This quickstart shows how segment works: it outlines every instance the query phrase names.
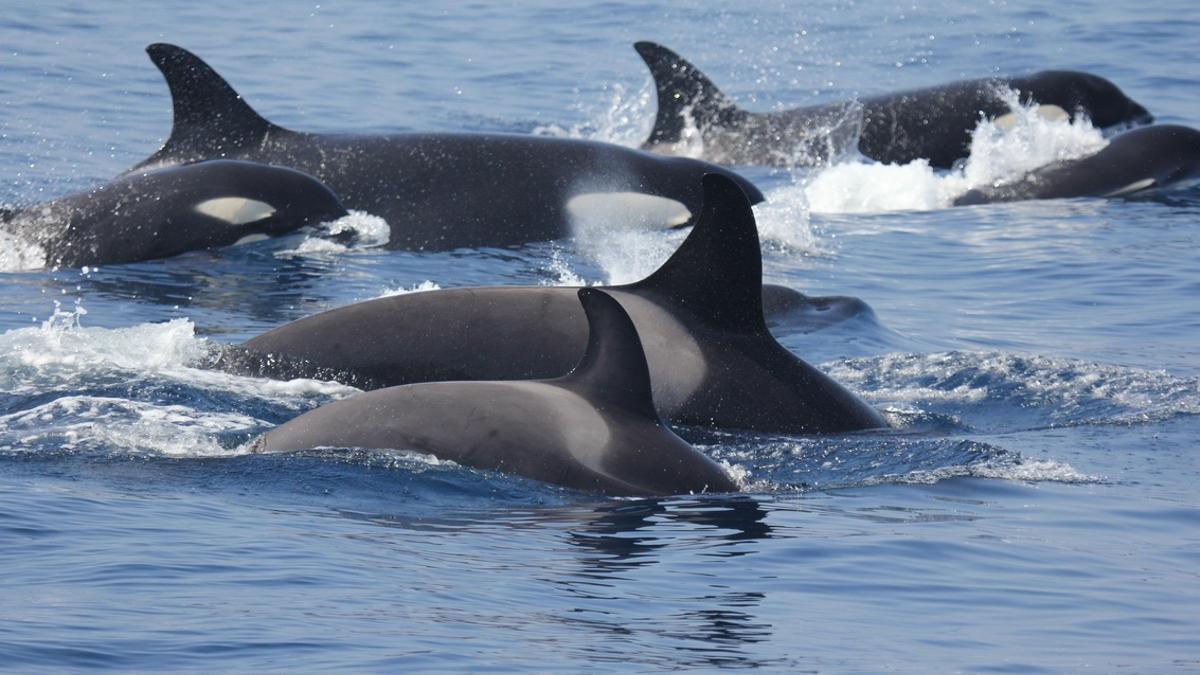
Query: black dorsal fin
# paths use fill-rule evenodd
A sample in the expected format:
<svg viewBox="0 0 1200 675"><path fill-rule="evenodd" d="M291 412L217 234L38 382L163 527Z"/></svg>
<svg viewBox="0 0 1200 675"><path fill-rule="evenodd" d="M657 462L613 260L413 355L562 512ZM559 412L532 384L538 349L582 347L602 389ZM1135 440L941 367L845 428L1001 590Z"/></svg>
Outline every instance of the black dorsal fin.
<svg viewBox="0 0 1200 675"><path fill-rule="evenodd" d="M641 41L633 45L647 65L655 82L658 104L656 119L647 144L680 142L685 125L685 117L690 116L696 126L700 128L730 124L733 117L741 113L733 102L727 97L697 68L674 52L653 42Z"/></svg>
<svg viewBox="0 0 1200 675"><path fill-rule="evenodd" d="M139 167L166 161L178 163L223 156L230 151L258 143L271 131L284 131L255 112L222 77L199 57L180 47L164 43L155 43L146 48L148 55L164 76L173 98L174 120L170 136L162 148Z"/></svg>
<svg viewBox="0 0 1200 675"><path fill-rule="evenodd" d="M692 231L672 256L657 270L646 278L624 288L663 297L673 305L684 308L701 321L735 332L767 333L762 304L762 262L759 238L750 202L740 187L728 177L712 173L702 176L703 204Z"/></svg>
<svg viewBox="0 0 1200 675"><path fill-rule="evenodd" d="M562 379L565 384L585 390L589 398L596 399L603 404L619 406L637 414L659 420L653 401L649 371L643 347L634 324L621 304L606 292L592 288L582 288L577 293L588 320L589 336L585 354L573 371Z"/></svg>

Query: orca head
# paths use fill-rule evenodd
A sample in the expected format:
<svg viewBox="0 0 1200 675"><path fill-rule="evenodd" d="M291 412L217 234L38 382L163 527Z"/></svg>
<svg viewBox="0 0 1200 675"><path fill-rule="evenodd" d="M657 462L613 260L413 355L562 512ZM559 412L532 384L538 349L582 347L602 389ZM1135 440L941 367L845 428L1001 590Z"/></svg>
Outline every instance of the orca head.
<svg viewBox="0 0 1200 675"><path fill-rule="evenodd" d="M192 211L222 224L243 235L280 235L301 228L335 220L349 214L338 198L328 187L308 174L291 169L235 160L212 160L182 167L199 170L194 180L206 188L193 192Z"/></svg>
<svg viewBox="0 0 1200 675"><path fill-rule="evenodd" d="M1125 94L1117 85L1105 78L1089 73L1074 71L1046 71L1035 76L1039 81L1033 92L1035 99L1040 103L1051 103L1059 106L1073 115L1080 113L1088 117L1095 126L1102 129L1113 127L1132 127L1153 123L1154 117L1148 110Z"/></svg>

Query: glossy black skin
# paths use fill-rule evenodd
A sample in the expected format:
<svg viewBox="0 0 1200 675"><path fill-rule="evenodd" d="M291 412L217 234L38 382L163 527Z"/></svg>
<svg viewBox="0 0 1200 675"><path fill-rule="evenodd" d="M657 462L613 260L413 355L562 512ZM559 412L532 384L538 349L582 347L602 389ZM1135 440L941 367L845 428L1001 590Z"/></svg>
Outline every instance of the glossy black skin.
<svg viewBox="0 0 1200 675"><path fill-rule="evenodd" d="M329 447L416 450L478 469L499 470L564 486L614 495L655 495L737 491L737 486L725 471L670 431L656 413L651 398L649 374L634 325L618 303L595 288L576 292L589 325L588 346L575 370L562 378L532 382L435 382L386 388L332 403L293 419L265 435L255 446L259 452L284 452Z"/></svg>
<svg viewBox="0 0 1200 675"><path fill-rule="evenodd" d="M281 235L308 225L334 220L348 214L335 195L317 180L299 171L242 161L216 160L163 169L126 174L101 187L7 214L2 227L42 246L47 252L47 265L72 267L132 262L172 256L189 251L229 245L248 235ZM276 211L270 217L246 224L236 224L196 211L195 206L208 200L230 197L246 198L270 204Z"/></svg>
<svg viewBox="0 0 1200 675"><path fill-rule="evenodd" d="M879 414L850 392L784 348L769 333L762 314L761 254L749 203L733 183L716 175L705 177L706 203L695 228L680 248L657 272L641 282L606 289L624 308L637 327L651 371L657 409L666 420L682 424L786 433L829 433L887 426ZM282 326L223 353L219 366L239 372L276 377L317 377L344 381L366 388L442 380L505 380L553 377L563 374L579 359L587 339L586 321L570 287L487 287L439 290L382 298L338 308Z"/></svg>
<svg viewBox="0 0 1200 675"><path fill-rule="evenodd" d="M1200 130L1174 125L1154 125L1128 131L1113 138L1107 146L1092 156L1060 162L1037 169L1010 183L973 189L955 200L955 206L1036 199L1131 196L1200 179Z"/></svg>
<svg viewBox="0 0 1200 675"><path fill-rule="evenodd" d="M643 148L660 151L679 141L685 126L684 113L692 116L704 142L704 158L721 163L782 165L817 164L850 150L856 137L859 152L880 162L904 164L924 157L933 167L948 168L969 153L971 134L982 117L993 118L1011 111L999 92L1015 88L1023 104L1057 105L1073 117L1086 116L1099 128L1152 123L1151 114L1105 78L1084 72L1060 70L1044 71L1025 76L984 78L830 104L763 113L744 111L722 94L704 74L669 49L647 41L634 45L655 78L659 104L655 125Z"/></svg>
<svg viewBox="0 0 1200 675"><path fill-rule="evenodd" d="M720 173L734 179L756 204L764 197L749 181L721 167L693 159L665 157L600 142L514 134L424 133L378 134L317 134L292 131L268 122L251 109L220 76L196 56L174 45L154 44L146 50L163 73L172 93L176 121L169 139L160 150L134 168L156 167L216 157L238 158L295 168L312 174L336 192L348 208L365 211L387 220L392 230L388 248L438 250L478 246L504 246L571 235L571 222L565 203L579 193L632 191L666 197L683 203L692 214L698 213L701 199L700 180L705 173Z"/></svg>

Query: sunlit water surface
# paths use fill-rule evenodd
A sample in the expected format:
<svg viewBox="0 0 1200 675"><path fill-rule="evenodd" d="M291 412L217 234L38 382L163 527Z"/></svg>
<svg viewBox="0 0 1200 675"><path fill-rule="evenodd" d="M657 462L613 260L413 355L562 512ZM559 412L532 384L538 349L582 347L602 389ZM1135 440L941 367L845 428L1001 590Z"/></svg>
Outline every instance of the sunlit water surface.
<svg viewBox="0 0 1200 675"><path fill-rule="evenodd" d="M757 665L780 671L1192 671L1200 667L1200 511L1197 496L1200 395L1200 197L1192 190L1143 201L1067 201L946 209L954 194L1049 152L1078 153L1106 141L1085 125L1052 125L1031 114L1007 137L982 127L970 162L951 173L852 161L810 171L745 169L769 197L758 208L768 280L815 294L860 296L874 310L821 330L777 324L779 339L884 410L895 429L840 437L790 438L680 430L740 476L743 495L616 501L400 453L254 457L243 448L262 430L355 390L329 383L239 378L196 368L213 343L237 341L312 312L389 293L477 284L577 284L636 280L667 257L684 234L589 228L572 239L513 248L423 254L326 245L303 236L102 269L12 271L0 277L0 662L10 669L225 670L665 670ZM1194 45L1200 14L1192 4L1067 6L850 3L652 6L547 3L349 7L221 2L129 6L29 6L0 20L0 204L27 205L100 184L155 150L170 128L167 89L141 49L153 41L173 41L204 56L270 120L305 130L494 130L588 137L637 146L655 111L649 77L630 43L649 38L679 50L749 109L765 110L993 74L1070 67L1107 75L1164 121L1197 126ZM28 268L5 247L4 270Z"/></svg>

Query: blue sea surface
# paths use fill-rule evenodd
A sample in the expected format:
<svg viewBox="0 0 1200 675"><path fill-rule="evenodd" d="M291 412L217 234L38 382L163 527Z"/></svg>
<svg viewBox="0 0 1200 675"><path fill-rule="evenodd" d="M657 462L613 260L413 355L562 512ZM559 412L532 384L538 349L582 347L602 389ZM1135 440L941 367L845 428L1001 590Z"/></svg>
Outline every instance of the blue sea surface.
<svg viewBox="0 0 1200 675"><path fill-rule="evenodd" d="M15 671L627 671L758 667L777 672L1197 672L1200 664L1200 193L1194 187L1139 200L1069 200L947 209L922 199L957 179L917 166L889 168L851 160L839 166L792 170L741 167L768 197L758 208L766 279L815 295L856 295L872 308L831 326L775 325L778 339L883 410L894 429L838 436L782 437L688 429L679 432L737 474L741 494L617 500L401 453L248 454L249 441L274 425L355 390L317 381L270 382L200 369L207 351L321 310L389 293L480 284L584 284L635 280L667 257L684 234L599 227L562 240L509 248L423 253L325 245L303 235L123 266L0 272L0 669ZM101 184L155 151L170 131L171 98L143 47L166 40L204 57L267 119L308 131L497 131L566 135L638 146L656 110L650 78L631 43L654 39L688 57L746 109L771 110L983 76L1068 67L1107 76L1164 122L1199 127L1196 3L712 3L259 3L166 1L143 6L108 3L29 3L0 17L0 205L29 205ZM1021 158L1029 148L1004 148L971 158L994 168Z"/></svg>

